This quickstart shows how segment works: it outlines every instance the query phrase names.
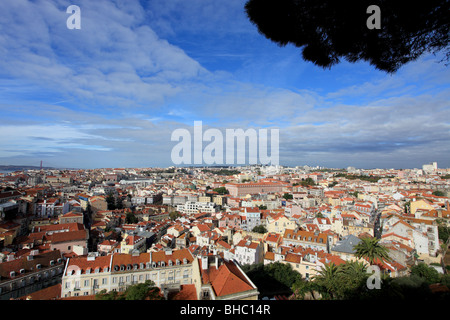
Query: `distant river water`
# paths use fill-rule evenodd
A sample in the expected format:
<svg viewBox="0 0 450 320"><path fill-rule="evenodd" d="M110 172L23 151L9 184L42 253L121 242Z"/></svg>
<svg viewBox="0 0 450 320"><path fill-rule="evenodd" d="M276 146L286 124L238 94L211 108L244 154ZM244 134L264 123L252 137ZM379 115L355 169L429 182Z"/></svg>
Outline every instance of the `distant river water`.
<svg viewBox="0 0 450 320"><path fill-rule="evenodd" d="M14 170L0 170L0 173L6 174L16 171Z"/></svg>

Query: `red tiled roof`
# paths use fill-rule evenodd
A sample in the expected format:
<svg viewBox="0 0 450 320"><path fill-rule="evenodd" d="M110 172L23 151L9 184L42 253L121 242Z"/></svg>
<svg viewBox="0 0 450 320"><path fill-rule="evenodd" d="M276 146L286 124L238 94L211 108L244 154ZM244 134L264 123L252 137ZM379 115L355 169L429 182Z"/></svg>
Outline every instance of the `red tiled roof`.
<svg viewBox="0 0 450 320"><path fill-rule="evenodd" d="M188 285L181 285L181 287L180 291L172 295L169 294L169 296L168 300L197 300L197 294L195 286L195 284L192 284Z"/></svg>
<svg viewBox="0 0 450 320"><path fill-rule="evenodd" d="M88 256L82 256L74 257L70 258L67 268L66 275L71 274L68 272L76 271L81 269L81 274L85 274L87 270L95 271L98 267L101 272L107 267L109 268L111 260L113 256L109 255L110 256L99 256L92 260L88 260Z"/></svg>
<svg viewBox="0 0 450 320"><path fill-rule="evenodd" d="M45 235L45 239L51 242L52 244L57 243L75 241L87 240L88 238L88 231L86 230L80 230L76 231L62 232L57 232L50 235Z"/></svg>
<svg viewBox="0 0 450 320"><path fill-rule="evenodd" d="M251 284L246 278L245 276L233 262L228 261L224 261L216 270L216 266L212 266L206 271L202 269L202 280L204 284L209 283L211 284L216 296L224 296L255 289Z"/></svg>
<svg viewBox="0 0 450 320"><path fill-rule="evenodd" d="M52 300L60 298L61 292L61 284L57 284L52 286L51 286L35 292L33 292L25 296L18 298L20 300Z"/></svg>

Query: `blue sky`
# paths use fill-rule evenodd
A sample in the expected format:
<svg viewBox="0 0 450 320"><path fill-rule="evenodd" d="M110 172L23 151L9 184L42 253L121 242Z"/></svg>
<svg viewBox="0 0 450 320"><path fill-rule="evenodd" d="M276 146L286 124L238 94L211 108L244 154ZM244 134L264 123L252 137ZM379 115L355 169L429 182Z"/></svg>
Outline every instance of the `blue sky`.
<svg viewBox="0 0 450 320"><path fill-rule="evenodd" d="M194 121L202 121L204 126L224 130L228 128L278 128L280 133L279 164L292 165L317 165L330 167L391 168L414 168L435 160L441 168L450 167L450 72L439 56L427 55L402 67L396 74L391 75L378 71L366 63L351 64L344 61L330 69L324 70L302 60L300 50L291 46L280 47L263 37L248 20L244 11L245 0L212 1L208 0L95 0L1 0L0 5L0 159L0 164L39 165L41 159L46 166L85 168L171 166L171 150L177 144L171 140L171 133L178 128L192 130ZM73 3L81 8L81 30L68 30L66 8Z"/></svg>

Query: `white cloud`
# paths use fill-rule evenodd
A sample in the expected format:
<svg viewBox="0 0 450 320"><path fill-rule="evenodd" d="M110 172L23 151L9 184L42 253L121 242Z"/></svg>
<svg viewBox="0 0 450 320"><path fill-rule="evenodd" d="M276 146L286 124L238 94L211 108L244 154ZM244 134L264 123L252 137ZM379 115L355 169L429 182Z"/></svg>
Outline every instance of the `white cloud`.
<svg viewBox="0 0 450 320"><path fill-rule="evenodd" d="M143 13L138 1L127 1L126 6L121 1L80 1L82 27L79 31L66 29L65 22L69 15L65 11L67 1L34 2L23 0L5 0L0 3L0 11L2 12L0 42L0 68L7 77L18 79L26 79L35 85L50 89L70 97L74 97L85 103L108 104L124 107L161 105L166 98L178 93L183 81L187 81L207 72L199 63L189 57L179 48L158 37L145 23Z"/></svg>

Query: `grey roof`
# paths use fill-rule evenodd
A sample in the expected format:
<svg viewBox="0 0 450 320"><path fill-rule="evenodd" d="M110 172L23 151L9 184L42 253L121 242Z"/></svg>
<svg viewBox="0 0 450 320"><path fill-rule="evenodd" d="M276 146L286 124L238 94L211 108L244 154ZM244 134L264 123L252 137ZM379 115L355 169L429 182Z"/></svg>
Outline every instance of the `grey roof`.
<svg viewBox="0 0 450 320"><path fill-rule="evenodd" d="M356 246L361 240L357 237L353 235L349 235L345 237L340 241L338 241L334 247L330 250L345 253L354 253L354 246Z"/></svg>

